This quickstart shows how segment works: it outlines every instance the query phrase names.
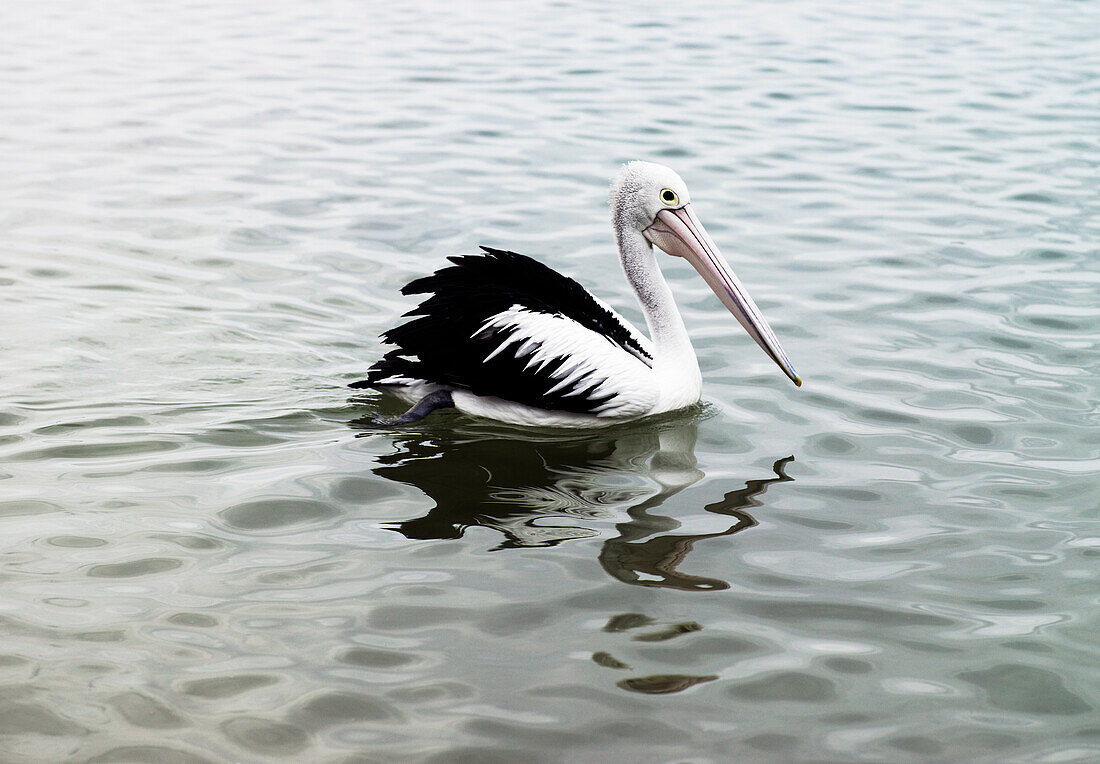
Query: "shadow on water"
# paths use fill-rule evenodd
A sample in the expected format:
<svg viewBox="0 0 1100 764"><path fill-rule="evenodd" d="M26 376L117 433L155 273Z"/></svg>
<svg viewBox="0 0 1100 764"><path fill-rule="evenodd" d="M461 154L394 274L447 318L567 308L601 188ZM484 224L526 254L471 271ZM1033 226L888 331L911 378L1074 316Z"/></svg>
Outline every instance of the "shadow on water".
<svg viewBox="0 0 1100 764"><path fill-rule="evenodd" d="M564 541L606 534L611 522L619 535L605 540L598 559L605 571L617 580L633 585L695 591L714 591L730 587L726 581L689 574L678 570L699 540L734 535L758 524L746 510L761 505L760 498L770 484L793 480L784 472L793 455L774 461L772 477L751 480L700 509L732 520L726 528L711 533L675 534L681 521L653 512L673 496L704 478L694 453L698 432L698 416L653 425L593 433L545 433L470 427L393 434L397 451L379 458L378 476L418 488L436 503L426 515L386 525L410 539L457 539L472 525L499 532L504 539L495 549L554 546Z"/></svg>

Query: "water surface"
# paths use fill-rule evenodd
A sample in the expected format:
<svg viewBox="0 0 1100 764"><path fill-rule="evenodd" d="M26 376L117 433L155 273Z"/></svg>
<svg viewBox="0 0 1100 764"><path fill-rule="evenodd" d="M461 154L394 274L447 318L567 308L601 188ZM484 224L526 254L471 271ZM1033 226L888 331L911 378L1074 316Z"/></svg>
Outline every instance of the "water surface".
<svg viewBox="0 0 1100 764"><path fill-rule="evenodd" d="M1100 268L1098 7L1085 2L850 4L796 0L784 3L639 3L627 15L599 4L310 3L36 4L10 7L0 28L0 217L0 528L4 540L0 608L0 751L5 761L439 760L522 761L1090 761L1100 757L1097 626ZM525 252L574 275L636 322L640 317L613 255L605 186L619 163L636 157L672 164L692 187L697 212L756 298L807 384L793 388L682 262L665 267L701 356L706 402L698 409L597 434L523 432L446 414L395 433L364 429L363 418L394 406L345 389L382 351L376 336L410 306L399 286L482 243Z"/></svg>

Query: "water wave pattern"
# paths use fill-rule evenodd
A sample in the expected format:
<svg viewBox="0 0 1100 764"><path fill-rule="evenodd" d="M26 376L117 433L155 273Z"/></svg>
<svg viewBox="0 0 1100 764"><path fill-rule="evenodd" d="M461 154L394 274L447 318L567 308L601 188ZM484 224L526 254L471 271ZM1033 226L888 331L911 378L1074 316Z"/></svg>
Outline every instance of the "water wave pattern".
<svg viewBox="0 0 1100 764"><path fill-rule="evenodd" d="M310 760L506 761L1095 760L1100 754L1096 618L1100 444L1100 211L1099 8L1088 2L727 3L543 4L264 2L120 3L12 4L0 25L0 222L0 531L3 535L0 748L4 761L246 761L293 755ZM794 390L682 262L664 262L701 358L707 403L699 410L606 433L562 435L503 429L445 414L397 434L369 429L359 420L392 405L345 390L382 351L376 336L410 306L399 286L482 244L525 252L575 276L635 321L641 319L616 265L606 209L606 182L619 163L636 157L672 164L692 187L696 210L764 311L807 383Z"/></svg>

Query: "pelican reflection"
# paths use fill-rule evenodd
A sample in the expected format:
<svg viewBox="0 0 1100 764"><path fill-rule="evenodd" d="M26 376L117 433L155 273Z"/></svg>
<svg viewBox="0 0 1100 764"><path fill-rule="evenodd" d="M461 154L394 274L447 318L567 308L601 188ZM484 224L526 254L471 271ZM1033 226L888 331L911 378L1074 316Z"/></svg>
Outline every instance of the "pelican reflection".
<svg viewBox="0 0 1100 764"><path fill-rule="evenodd" d="M567 540L606 535L598 560L609 575L625 583L690 590L728 589L729 583L679 571L697 541L740 533L758 523L746 510L760 504L760 497L772 483L790 481L784 469L793 456L774 461L772 476L751 480L700 509L723 519L717 531L677 535L680 520L653 512L669 499L704 478L694 455L699 423L694 419L615 433L554 435L455 428L445 432L407 433L396 438L396 452L380 457L374 472L384 478L417 487L436 503L422 516L386 525L411 539L459 539L472 525L492 529L503 537L496 549L555 546Z"/></svg>

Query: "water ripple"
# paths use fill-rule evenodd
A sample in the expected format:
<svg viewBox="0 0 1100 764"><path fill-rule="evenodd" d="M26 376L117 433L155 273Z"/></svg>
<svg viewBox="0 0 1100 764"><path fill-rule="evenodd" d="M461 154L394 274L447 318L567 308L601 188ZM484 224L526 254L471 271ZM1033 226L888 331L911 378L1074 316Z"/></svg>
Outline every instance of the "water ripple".
<svg viewBox="0 0 1100 764"><path fill-rule="evenodd" d="M1098 281L1095 7L1087 3L905 3L886 11L861 5L704 3L685 8L644 1L629 19L596 2L487 9L471 4L215 4L200 0L164 7L125 1L117 8L12 6L0 31L5 161L0 259L0 514L5 546L0 748L9 759L200 762L274 757L556 761L565 758L744 760L1096 759L1095 547ZM573 274L637 323L641 318L613 260L604 183L620 160L663 159L690 181L699 212L806 376L805 389L792 391L682 262L664 263L701 357L708 406L683 417L591 436L515 432L447 415L400 433L363 432L354 421L391 404L344 389L381 351L376 336L409 307L401 285L481 243L523 250Z"/></svg>

